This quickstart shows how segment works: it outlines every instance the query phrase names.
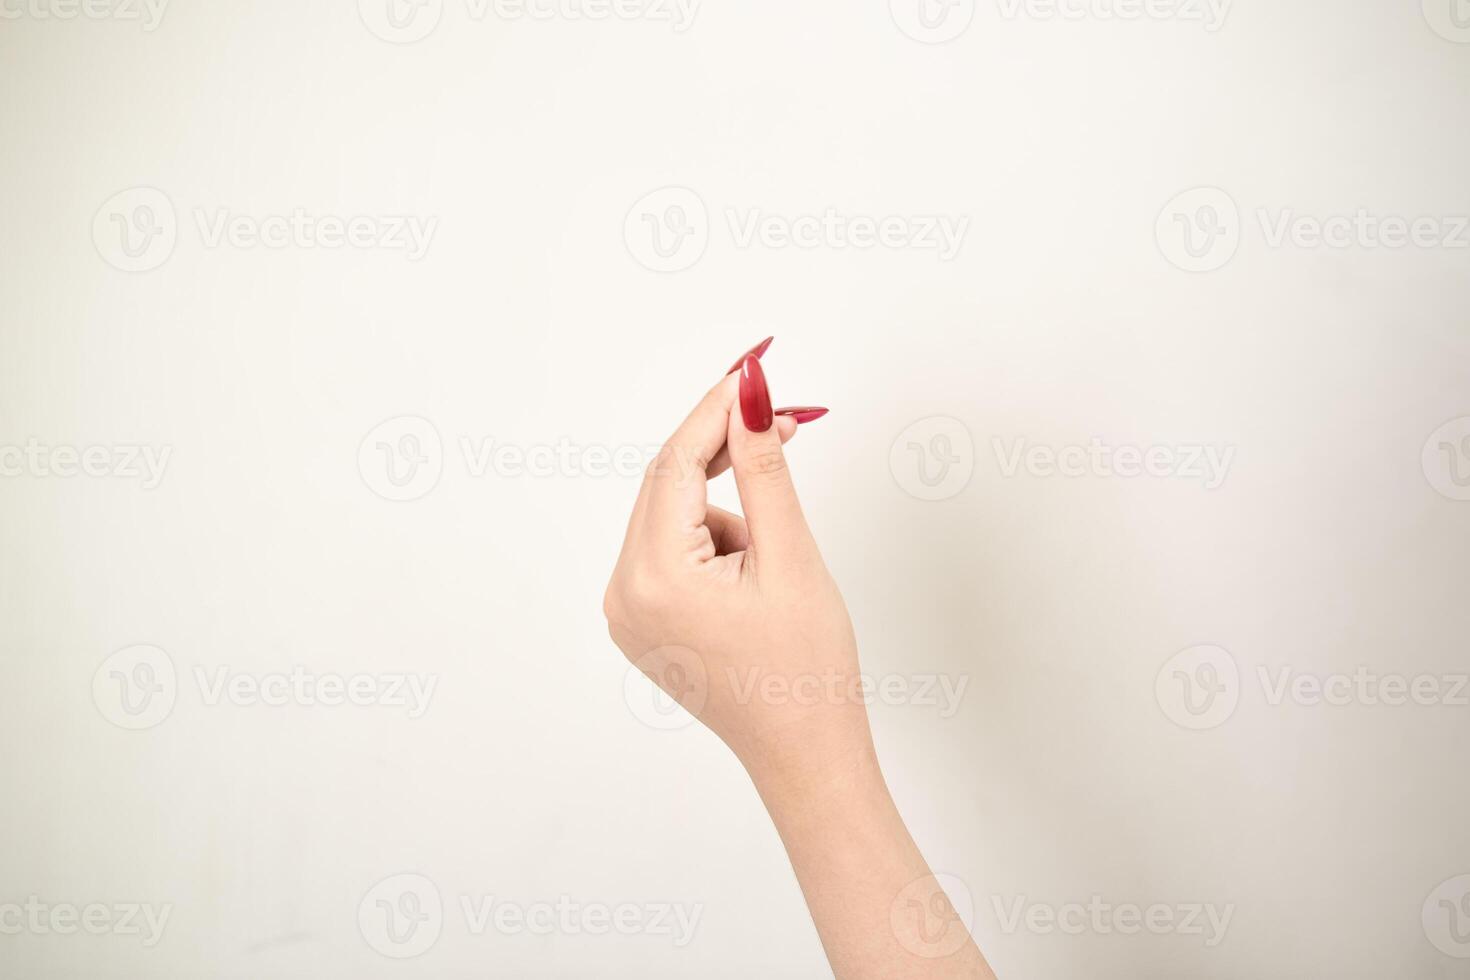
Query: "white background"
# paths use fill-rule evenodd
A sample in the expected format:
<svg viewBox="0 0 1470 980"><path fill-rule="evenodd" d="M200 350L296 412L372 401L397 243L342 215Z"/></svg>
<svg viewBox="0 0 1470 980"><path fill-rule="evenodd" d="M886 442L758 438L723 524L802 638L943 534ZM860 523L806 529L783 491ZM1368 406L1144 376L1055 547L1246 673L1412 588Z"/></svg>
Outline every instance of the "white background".
<svg viewBox="0 0 1470 980"><path fill-rule="evenodd" d="M599 605L638 479L470 473L459 444L655 446L738 353L773 332L766 364L777 403L832 406L789 447L799 488L874 675L969 678L957 715L920 704L874 705L873 725L894 795L935 869L967 883L977 939L1003 978L1464 977L1470 945L1434 941L1435 888L1470 870L1464 767L1470 706L1269 703L1257 670L1447 676L1467 670L1469 506L1420 455L1440 425L1470 415L1470 249L1273 246L1256 215L1467 215L1469 50L1433 3L1238 2L1218 31L1184 19L1051 18L982 1L965 31L942 45L907 36L885 2L705 2L685 31L655 20L517 19L446 0L431 33L407 45L374 34L374 3L173 3L151 32L136 20L43 17L45 0L7 0L0 52L0 446L150 446L171 452L162 483L23 470L0 477L0 902L172 904L157 946L127 935L0 934L0 972L17 977L816 977L828 969L778 840L739 765L704 730L654 731L624 702L625 661L607 639ZM845 216L966 216L962 251L739 246L725 211L795 217L831 209ZM317 674L437 674L429 709L205 703L195 670L259 676L300 666ZM462 898L702 906L697 936L470 933ZM1060 446L1234 446L1228 477L1213 491L1190 477L1004 475L992 441ZM208 245L196 215L291 215L437 217L429 250ZM1088 902L1234 906L1226 938L1003 930L996 905ZM358 926L359 903L384 877L422 873L444 898L442 936L414 960L380 956ZM1171 656L1204 643L1223 647L1239 668L1234 715L1205 731L1175 725L1154 687ZM681 272L650 272L624 226L635 203L666 185L692 189L707 210L704 255ZM115 726L92 687L104 659L141 643L165 650L177 672L175 707L141 732ZM379 423L404 416L427 418L442 439L440 481L417 500L390 503L358 447ZM1181 270L1165 206L1193 187L1218 187L1236 207L1234 257L1208 272ZM889 453L901 432L936 415L959 420L970 482L930 501ZM137 186L167 195L177 244L152 269L122 272L107 201Z"/></svg>

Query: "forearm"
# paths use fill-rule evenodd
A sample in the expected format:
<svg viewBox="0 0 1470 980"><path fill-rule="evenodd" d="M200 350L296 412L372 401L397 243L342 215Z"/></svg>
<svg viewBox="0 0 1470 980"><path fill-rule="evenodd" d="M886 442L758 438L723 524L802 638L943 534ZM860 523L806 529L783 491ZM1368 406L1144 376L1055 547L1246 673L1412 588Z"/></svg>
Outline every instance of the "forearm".
<svg viewBox="0 0 1470 980"><path fill-rule="evenodd" d="M950 980L982 980L994 977L914 843L888 791L867 732L841 754L826 753L819 773L797 767L747 766L784 843L837 980Z"/></svg>

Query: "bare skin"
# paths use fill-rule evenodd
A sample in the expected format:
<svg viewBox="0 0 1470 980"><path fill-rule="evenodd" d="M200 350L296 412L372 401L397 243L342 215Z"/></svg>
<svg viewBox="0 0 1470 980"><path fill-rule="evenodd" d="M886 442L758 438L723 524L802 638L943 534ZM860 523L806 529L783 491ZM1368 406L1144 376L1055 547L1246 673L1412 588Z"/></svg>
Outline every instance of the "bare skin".
<svg viewBox="0 0 1470 980"><path fill-rule="evenodd" d="M860 695L856 639L844 603L805 521L782 448L796 424L781 418L765 432L749 432L736 405L739 378L734 373L713 387L670 439L644 480L604 603L611 635L626 656L727 744L745 766L781 836L837 980L995 978L913 841L888 791L874 751L864 698ZM734 471L744 518L707 504L707 481L727 465Z"/></svg>

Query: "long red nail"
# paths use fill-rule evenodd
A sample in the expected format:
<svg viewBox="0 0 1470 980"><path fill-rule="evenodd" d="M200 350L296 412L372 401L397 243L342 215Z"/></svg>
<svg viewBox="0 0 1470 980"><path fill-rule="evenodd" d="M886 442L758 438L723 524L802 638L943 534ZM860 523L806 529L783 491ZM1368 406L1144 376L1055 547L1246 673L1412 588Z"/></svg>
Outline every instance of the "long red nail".
<svg viewBox="0 0 1470 980"><path fill-rule="evenodd" d="M799 425L814 421L828 414L829 409L822 407L789 407L775 410L774 415L779 416L786 416L793 417Z"/></svg>
<svg viewBox="0 0 1470 980"><path fill-rule="evenodd" d="M766 352L773 342L774 336L767 338L752 348L740 357L731 368L727 371L727 375L741 369L747 357L752 357L759 358Z"/></svg>
<svg viewBox="0 0 1470 980"><path fill-rule="evenodd" d="M762 433L770 429L773 423L773 412L768 387L760 360L753 354L748 354L744 360L739 385L739 394L742 417L747 430L756 433Z"/></svg>

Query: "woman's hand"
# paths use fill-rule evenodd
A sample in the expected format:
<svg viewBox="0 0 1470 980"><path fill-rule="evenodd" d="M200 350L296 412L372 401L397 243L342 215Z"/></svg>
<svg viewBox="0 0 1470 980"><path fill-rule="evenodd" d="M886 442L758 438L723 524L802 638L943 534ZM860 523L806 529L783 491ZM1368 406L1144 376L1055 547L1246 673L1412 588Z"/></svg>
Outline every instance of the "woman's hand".
<svg viewBox="0 0 1470 980"><path fill-rule="evenodd" d="M670 439L646 475L604 603L611 635L628 659L720 737L746 766L779 832L838 980L924 978L994 978L910 836L883 781L871 740L853 630L844 603L806 524L782 447L800 421L820 417L824 409L773 410L760 360L765 343L743 358L735 371L713 387ZM734 471L745 519L707 504L706 482L727 463Z"/></svg>
<svg viewBox="0 0 1470 980"><path fill-rule="evenodd" d="M648 470L604 604L612 636L629 660L722 738L757 778L784 774L798 778L820 774L822 766L839 765L869 746L866 712L858 685L857 651L847 611L806 525L781 445L796 428L795 418L774 414L759 358L753 354L708 393L671 438ZM706 477L726 459L733 469L746 519L707 504Z"/></svg>

